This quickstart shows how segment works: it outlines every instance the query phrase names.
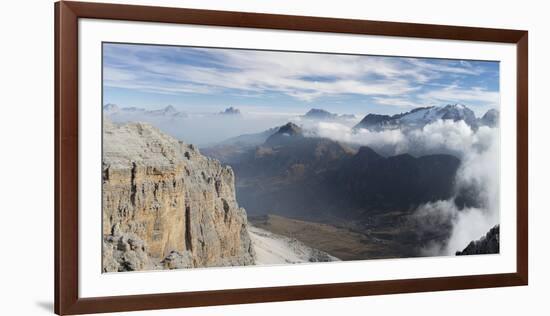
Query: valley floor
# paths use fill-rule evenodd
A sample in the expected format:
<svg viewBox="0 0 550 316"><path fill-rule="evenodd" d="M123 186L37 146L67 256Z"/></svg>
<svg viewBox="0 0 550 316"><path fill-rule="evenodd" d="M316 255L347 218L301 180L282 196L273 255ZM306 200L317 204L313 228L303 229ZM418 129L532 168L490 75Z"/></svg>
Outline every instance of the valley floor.
<svg viewBox="0 0 550 316"><path fill-rule="evenodd" d="M388 225L380 225L375 229L371 229L362 233L355 229L341 225L334 225L294 219L271 214L263 216L249 216L249 221L254 227L252 233L256 230L261 229L266 232L292 239L298 240L309 247L325 252L342 260L360 260L390 258L410 257L419 256L413 252L413 246L405 228Z"/></svg>

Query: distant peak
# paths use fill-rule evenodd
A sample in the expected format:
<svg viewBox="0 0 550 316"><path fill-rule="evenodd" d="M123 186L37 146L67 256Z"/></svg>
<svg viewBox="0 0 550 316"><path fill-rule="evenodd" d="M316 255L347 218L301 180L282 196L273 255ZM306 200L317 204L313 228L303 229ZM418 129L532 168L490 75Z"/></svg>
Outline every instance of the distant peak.
<svg viewBox="0 0 550 316"><path fill-rule="evenodd" d="M219 114L226 115L240 115L241 113L241 111L237 108L235 108L231 106L231 107L226 108L224 111L219 112Z"/></svg>
<svg viewBox="0 0 550 316"><path fill-rule="evenodd" d="M117 105L112 103L107 103L109 104L106 104L102 107L107 110L114 109L118 109L118 106Z"/></svg>
<svg viewBox="0 0 550 316"><path fill-rule="evenodd" d="M103 110L105 114L113 114L119 112L120 109L119 108L116 104L108 103L103 106Z"/></svg>
<svg viewBox="0 0 550 316"><path fill-rule="evenodd" d="M480 120L481 125L489 126L490 127L494 127L498 126L499 122L499 118L500 114L498 110L496 109L490 109L480 118L479 122Z"/></svg>
<svg viewBox="0 0 550 316"><path fill-rule="evenodd" d="M304 115L308 116L306 115L324 114L329 114L331 113L323 109L316 108L312 108Z"/></svg>
<svg viewBox="0 0 550 316"><path fill-rule="evenodd" d="M165 107L164 110L166 112L176 112L176 109L173 107L175 106L169 105Z"/></svg>
<svg viewBox="0 0 550 316"><path fill-rule="evenodd" d="M333 119L337 118L338 115L319 108L311 108L305 115L304 113L304 117L308 118L319 119Z"/></svg>
<svg viewBox="0 0 550 316"><path fill-rule="evenodd" d="M302 128L295 124L290 122L278 128L278 131L267 138L266 143L272 145L279 144L284 144L290 141L303 138L303 133Z"/></svg>

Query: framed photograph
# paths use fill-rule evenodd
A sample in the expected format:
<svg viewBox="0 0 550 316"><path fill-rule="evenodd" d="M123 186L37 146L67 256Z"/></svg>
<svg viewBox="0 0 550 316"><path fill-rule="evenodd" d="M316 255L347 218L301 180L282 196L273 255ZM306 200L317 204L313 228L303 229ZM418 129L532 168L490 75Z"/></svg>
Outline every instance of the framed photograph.
<svg viewBox="0 0 550 316"><path fill-rule="evenodd" d="M402 293L525 285L528 281L527 151L528 137L527 31L173 8L60 1L55 4L55 210L55 312L60 315Z"/></svg>

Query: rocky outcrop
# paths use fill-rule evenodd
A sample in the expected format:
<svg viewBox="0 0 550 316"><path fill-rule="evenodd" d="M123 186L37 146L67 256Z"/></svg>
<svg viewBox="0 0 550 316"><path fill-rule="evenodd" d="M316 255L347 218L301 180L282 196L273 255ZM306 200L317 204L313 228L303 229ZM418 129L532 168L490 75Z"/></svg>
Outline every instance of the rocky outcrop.
<svg viewBox="0 0 550 316"><path fill-rule="evenodd" d="M488 254L494 254L499 253L499 224L490 230L485 236L478 240L470 242L468 246L462 251L457 251L455 255L465 255Z"/></svg>
<svg viewBox="0 0 550 316"><path fill-rule="evenodd" d="M192 266L193 259L192 256L189 251L186 251L182 253L176 251L172 251L161 263L165 269L176 269L185 268L191 266Z"/></svg>
<svg viewBox="0 0 550 316"><path fill-rule="evenodd" d="M126 271L131 271L148 270L157 268L145 250L145 243L136 235L131 233L127 234L121 234L117 233L114 235L105 235L103 241L103 272Z"/></svg>
<svg viewBox="0 0 550 316"><path fill-rule="evenodd" d="M216 160L204 157L194 146L180 142L148 124L136 123L116 125L105 119L103 133L103 272L236 265L254 264L254 255L248 231L246 213L235 201L234 174L230 167L223 166Z"/></svg>
<svg viewBox="0 0 550 316"><path fill-rule="evenodd" d="M452 155L441 154L416 157L406 154L384 157L368 147L361 147L356 151L348 146L327 138L306 137L299 133L294 125L288 125L272 136L262 145L250 151L233 166L238 177L237 190L240 205L244 206L251 215L273 214L304 219L337 218L369 221L373 212L412 211L422 204L449 199L454 195L455 177L461 161Z"/></svg>

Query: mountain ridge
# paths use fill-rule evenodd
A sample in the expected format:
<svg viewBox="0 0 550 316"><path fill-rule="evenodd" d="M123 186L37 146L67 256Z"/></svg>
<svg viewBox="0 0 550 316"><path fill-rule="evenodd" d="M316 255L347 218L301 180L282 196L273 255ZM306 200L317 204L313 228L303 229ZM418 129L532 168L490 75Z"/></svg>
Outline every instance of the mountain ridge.
<svg viewBox="0 0 550 316"><path fill-rule="evenodd" d="M421 128L438 120L464 121L471 128L476 129L481 126L486 126L495 127L498 119L498 110L494 109L489 109L482 117L477 118L472 110L465 105L461 104L448 104L444 106L419 107L407 112L391 115L386 115L370 113L365 116L360 122L353 127L353 130L365 129L373 131L378 131L390 129L402 129Z"/></svg>
<svg viewBox="0 0 550 316"><path fill-rule="evenodd" d="M295 130L296 125L287 125L279 131L282 136L276 133L276 140L268 140L263 144L245 153L232 164L237 178L237 194L240 203L255 214L271 213L283 215L311 211L316 207L320 209L337 208L350 210L345 216L352 215L354 209L371 210L411 209L416 206L427 202L450 198L453 192L454 177L461 161L454 156L442 154L416 157L406 154L384 157L369 147L363 146L356 150L339 142L319 137L304 137ZM288 129L294 131L293 135L287 134ZM368 195L369 199L359 197Z"/></svg>
<svg viewBox="0 0 550 316"><path fill-rule="evenodd" d="M150 110L144 108L138 107L120 107L116 104L108 103L103 106L103 111L104 115L111 116L117 116L140 115L148 115L158 117L170 117L174 118L181 117L187 117L187 113L179 111L172 105L168 105L162 108Z"/></svg>

